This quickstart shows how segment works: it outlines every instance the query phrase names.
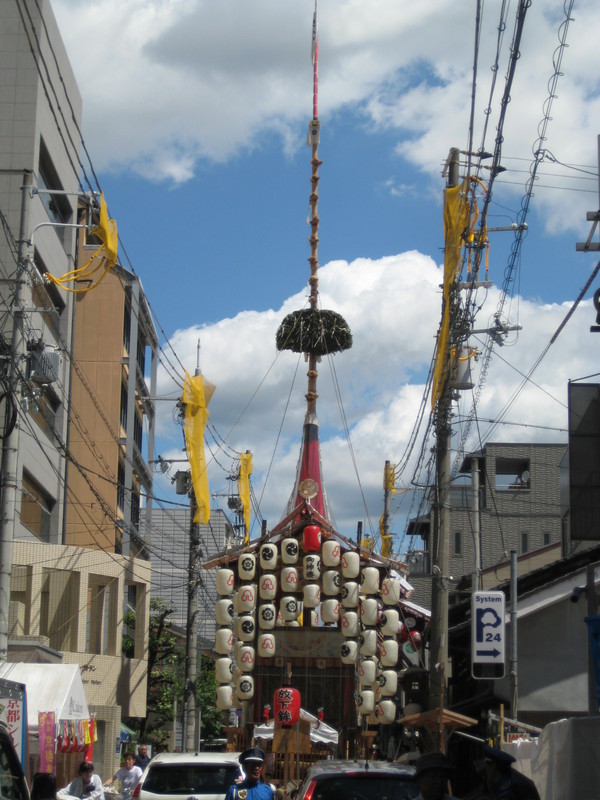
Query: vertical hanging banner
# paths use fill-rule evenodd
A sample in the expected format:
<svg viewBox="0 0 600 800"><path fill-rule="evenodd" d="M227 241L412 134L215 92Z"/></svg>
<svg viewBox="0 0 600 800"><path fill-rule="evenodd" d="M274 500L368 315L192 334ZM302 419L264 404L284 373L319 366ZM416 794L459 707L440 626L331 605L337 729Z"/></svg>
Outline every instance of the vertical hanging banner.
<svg viewBox="0 0 600 800"><path fill-rule="evenodd" d="M196 508L193 523L208 524L210 517L210 498L204 446L204 431L209 415L207 407L215 389L214 385L204 381L202 374L191 376L186 372L182 398L182 402L185 406L184 429L186 449L190 467L192 487L196 501Z"/></svg>
<svg viewBox="0 0 600 800"><path fill-rule="evenodd" d="M600 615L589 615L585 619L588 629L590 651L593 661L596 686L596 701L597 707L600 707Z"/></svg>
<svg viewBox="0 0 600 800"><path fill-rule="evenodd" d="M24 770L28 775L28 741L27 708L26 685L7 680L0 680L0 719L7 727Z"/></svg>
<svg viewBox="0 0 600 800"><path fill-rule="evenodd" d="M240 454L240 469L238 481L238 492L243 508L244 526L245 530L244 539L244 544L248 543L250 526L251 510L250 490L249 479L253 470L252 453L248 452Z"/></svg>
<svg viewBox="0 0 600 800"><path fill-rule="evenodd" d="M44 773L55 773L55 759L56 725L55 712L38 712L38 734L40 750L40 771Z"/></svg>

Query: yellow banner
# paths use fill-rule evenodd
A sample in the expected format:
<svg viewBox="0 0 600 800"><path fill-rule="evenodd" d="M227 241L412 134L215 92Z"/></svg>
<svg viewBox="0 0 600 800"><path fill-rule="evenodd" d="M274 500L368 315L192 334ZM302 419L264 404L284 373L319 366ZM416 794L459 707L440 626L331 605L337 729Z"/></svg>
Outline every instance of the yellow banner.
<svg viewBox="0 0 600 800"><path fill-rule="evenodd" d="M190 466L191 481L196 503L196 508L193 523L207 524L210 518L210 498L204 446L204 431L209 414L205 397L204 379L202 375L190 376L186 371L182 400L185 405L184 430L186 450Z"/></svg>

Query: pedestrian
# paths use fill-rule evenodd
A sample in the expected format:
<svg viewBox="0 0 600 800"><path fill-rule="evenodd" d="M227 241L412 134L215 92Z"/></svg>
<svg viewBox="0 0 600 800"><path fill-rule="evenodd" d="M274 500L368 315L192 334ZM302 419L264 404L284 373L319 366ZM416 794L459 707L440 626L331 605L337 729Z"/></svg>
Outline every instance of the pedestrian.
<svg viewBox="0 0 600 800"><path fill-rule="evenodd" d="M73 779L69 785L60 790L57 794L58 800L65 800L70 797L85 798L85 800L104 800L104 791L101 778L94 771L94 766L92 762L88 761L84 761L79 765L78 772L78 776Z"/></svg>
<svg viewBox="0 0 600 800"><path fill-rule="evenodd" d="M540 800L540 796L535 784L531 779L519 772L512 766L516 760L512 755L489 745L484 745L484 755L485 783L491 800Z"/></svg>
<svg viewBox="0 0 600 800"><path fill-rule="evenodd" d="M147 745L145 743L141 743L138 747L138 752L135 759L135 765L139 767L143 772L148 765L150 758L148 755Z"/></svg>
<svg viewBox="0 0 600 800"><path fill-rule="evenodd" d="M445 755L440 752L431 752L421 755L416 762L415 781L419 787L420 794L417 800L455 800L447 792L450 777L454 770L448 763Z"/></svg>
<svg viewBox="0 0 600 800"><path fill-rule="evenodd" d="M124 757L124 764L115 774L112 779L104 783L104 787L109 786L118 781L120 785L120 793L125 800L130 800L131 795L138 783L142 775L142 771L139 767L135 766L135 754L129 750Z"/></svg>
<svg viewBox="0 0 600 800"><path fill-rule="evenodd" d="M274 794L272 788L261 780L265 757L264 751L258 747L251 747L242 752L239 758L240 763L246 776L244 780L229 787L225 800L274 800Z"/></svg>
<svg viewBox="0 0 600 800"><path fill-rule="evenodd" d="M56 800L57 792L56 776L52 773L36 772L33 777L32 785L30 794L31 800Z"/></svg>

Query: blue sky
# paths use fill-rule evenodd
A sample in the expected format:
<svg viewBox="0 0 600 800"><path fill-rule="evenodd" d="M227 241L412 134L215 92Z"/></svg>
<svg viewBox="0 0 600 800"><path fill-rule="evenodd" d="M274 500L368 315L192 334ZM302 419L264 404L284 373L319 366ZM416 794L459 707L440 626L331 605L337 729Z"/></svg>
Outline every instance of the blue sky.
<svg viewBox="0 0 600 800"><path fill-rule="evenodd" d="M200 337L203 373L218 386L211 404L211 421L225 442L211 467L211 490L227 491L231 449L254 451L254 487L270 525L279 520L292 487L304 409L305 371L291 354L275 355L274 334L285 313L302 307L306 299L310 151L304 144L312 106L310 47L313 0L169 0L53 0L52 4L84 99L84 138L129 258L141 278L152 308L186 369L193 371ZM379 520L383 463L400 461L415 421L441 310L442 212L442 166L451 146L465 148L469 121L475 4L433 0L410 4L389 0L321 0L319 8L321 156L319 255L322 304L345 315L355 335L353 349L320 368L318 404L325 478L337 524L351 536L358 519ZM492 364L479 415L493 419L558 325L596 263L594 256L575 253L575 242L588 236L585 212L598 206L597 154L600 108L596 44L600 30L600 8L591 0L576 3L545 145L557 163L544 162L537 185L508 322L521 325ZM508 225L516 218L552 68L563 2L532 3L505 125L502 163L508 168L496 182L488 225ZM596 344L588 330L595 317L588 298L534 376L545 391L529 384L507 416L520 426L498 428L493 438L565 440L567 379L597 372ZM487 3L481 33L474 140L479 147L485 120L499 9ZM182 443L168 403L161 403L159 452L176 458ZM490 278L500 285L513 235L491 233ZM510 15L485 146L492 150L513 22ZM400 541L412 491L395 503L393 525ZM351 458L333 388L334 376L339 383L356 466ZM485 328L498 302L497 288L483 298L478 323ZM167 375L161 374L160 393L174 392ZM160 478L156 490L168 494L169 484ZM548 425L548 431L521 425Z"/></svg>

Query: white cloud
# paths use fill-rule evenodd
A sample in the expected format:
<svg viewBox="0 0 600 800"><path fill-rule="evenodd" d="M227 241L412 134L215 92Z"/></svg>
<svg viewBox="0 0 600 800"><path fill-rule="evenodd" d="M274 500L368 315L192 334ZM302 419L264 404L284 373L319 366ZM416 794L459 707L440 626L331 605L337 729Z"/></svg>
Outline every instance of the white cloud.
<svg viewBox="0 0 600 800"><path fill-rule="evenodd" d="M411 252L376 260L359 259L349 264L340 260L323 266L319 272L322 306L334 308L348 320L354 335L354 348L332 359L353 447L350 452L334 390L330 364L324 360L319 366L318 404L324 477L335 521L343 532L353 537L358 519L376 526L382 510L382 476L386 458L395 464L401 460L420 406L440 313L441 268L426 256ZM211 488L228 485L222 468L230 468L232 452L249 449L255 454L253 483L257 496L262 496L262 512L271 526L281 518L293 486L305 406L306 366L302 358L288 352L277 355L274 342L276 329L287 312L304 306L304 291L288 299L281 308L262 313L247 311L213 324L176 332L172 342L183 363L194 363L198 337L201 341L203 374L218 386L210 405L210 420L226 443L210 443L217 462L211 469ZM589 300L581 305L504 418L516 426L498 425L491 441L566 441L566 435L552 428L567 428L566 403L568 381L596 372L595 340L588 330L595 317ZM546 305L520 300L518 324L522 326L493 357L478 413L482 419L496 419L569 310L571 304ZM397 495L393 530L402 532L403 514L407 513L415 493L410 491L405 496ZM489 323L498 303L498 289L493 289L477 319L479 328ZM470 407L470 393L463 393L456 409L457 429ZM408 488L420 446L417 446L398 488ZM477 429L485 436L490 424L483 422L473 427L467 448L478 448ZM164 373L161 377L161 395L170 389ZM474 378L478 377L482 362L474 366ZM164 417L172 432L171 412Z"/></svg>
<svg viewBox="0 0 600 800"><path fill-rule="evenodd" d="M151 180L179 182L191 180L199 160L221 161L263 144L267 132L278 134L287 153L299 145L298 126L311 110L312 80L310 58L311 2L283 3L279 0L218 0L54 0L54 7L84 98L86 139L99 169L131 168ZM345 108L361 110L373 131L382 126L398 132L398 152L423 171L438 178L439 163L450 146L466 146L473 56L474 12L472 4L439 0L399 5L396 0L331 0L320 8L320 112L326 118ZM595 0L579 1L570 27L545 146L564 164L595 164L600 97L595 42L600 34L600 7ZM522 45L505 125L503 152L508 156L528 157L535 140L552 73L564 3L533 3L527 13ZM504 37L491 116L486 115L497 34L496 9L486 8L480 38L474 140L478 148L484 123L488 124L486 148L492 150L514 21L510 17ZM564 194L539 189L536 196L547 213L548 226L577 226L589 204L579 192L564 212Z"/></svg>

